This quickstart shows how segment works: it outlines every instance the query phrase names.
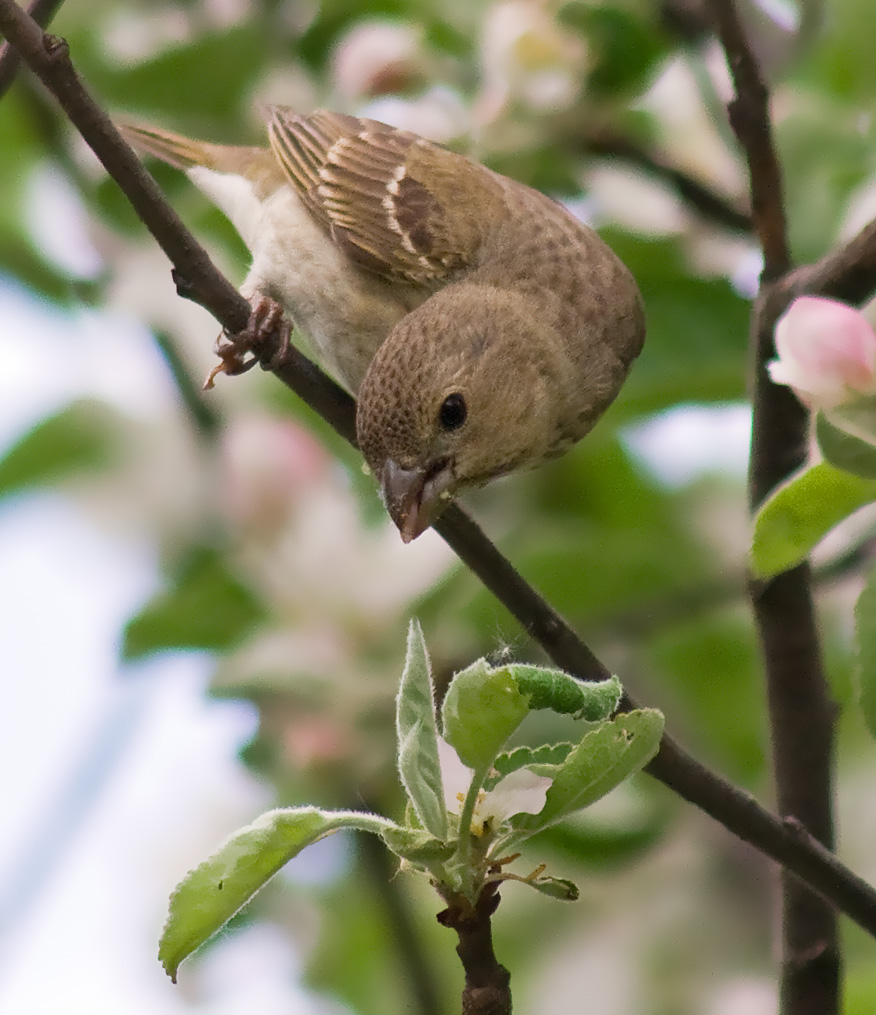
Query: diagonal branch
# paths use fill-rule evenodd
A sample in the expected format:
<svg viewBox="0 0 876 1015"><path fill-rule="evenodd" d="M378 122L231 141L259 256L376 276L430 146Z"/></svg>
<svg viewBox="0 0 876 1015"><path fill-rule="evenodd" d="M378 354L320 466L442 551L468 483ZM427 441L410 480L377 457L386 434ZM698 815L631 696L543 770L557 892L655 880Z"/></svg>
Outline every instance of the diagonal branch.
<svg viewBox="0 0 876 1015"><path fill-rule="evenodd" d="M708 0L729 65L736 93L728 108L730 123L747 157L754 223L765 256L760 293L752 318L751 344L754 362L753 426L749 479L750 507L755 511L772 489L805 461L809 415L789 389L772 384L766 366L774 354L774 331L777 306L785 302L780 280L790 271L781 171L774 146L769 109L769 93L738 16L733 0ZM764 585L750 584L756 624L764 656L773 763L779 813L806 830L829 849L833 849L833 768L835 707L831 700L824 669L808 564L804 564ZM780 1015L835 1015L839 1011L841 963L836 912L823 900L784 871L781 880L782 912L782 969L780 995Z"/></svg>
<svg viewBox="0 0 876 1015"><path fill-rule="evenodd" d="M11 85L20 66L21 58L18 51L7 42L0 45L0 99ZM39 26L44 27L50 23L63 0L33 0L28 10L29 15Z"/></svg>
<svg viewBox="0 0 876 1015"><path fill-rule="evenodd" d="M844 246L830 253L814 264L805 266L789 274L781 283L781 288L787 294L788 300L800 295L814 295L827 297L853 304L862 304L872 298L876 289L876 220L872 220Z"/></svg>
<svg viewBox="0 0 876 1015"><path fill-rule="evenodd" d="M465 983L462 998L462 1015L511 1015L510 973L498 962L493 947L491 925L491 917L501 900L495 884L490 884L482 893L476 905L472 907L463 901L462 906L451 898L446 909L437 915L439 923L456 931L458 936L457 952L465 970Z"/></svg>
<svg viewBox="0 0 876 1015"><path fill-rule="evenodd" d="M175 266L177 277L186 279L185 294L197 299L230 331L239 331L249 319L249 305L216 269L167 204L151 177L89 96L71 68L66 48L59 40L44 40L43 33L12 0L0 0L0 31L5 32L53 94L127 196ZM876 891L800 828L776 818L745 793L694 760L670 738L665 736L659 753L647 770L725 827L795 873L876 937ZM451 505L439 520L437 529L464 561L534 637L557 664L585 680L597 680L609 672L566 623L513 568L459 506ZM293 347L277 362L278 347L261 349L262 362L276 362L274 372L347 439L354 440L354 400ZM626 698L624 708L633 708L633 702Z"/></svg>
<svg viewBox="0 0 876 1015"><path fill-rule="evenodd" d="M607 130L591 132L582 139L579 146L592 155L613 157L629 164L667 185L677 193L679 197L704 218L739 233L751 234L753 226L751 216L738 208L727 198L713 190L695 178L683 172L660 155L640 147L624 136Z"/></svg>

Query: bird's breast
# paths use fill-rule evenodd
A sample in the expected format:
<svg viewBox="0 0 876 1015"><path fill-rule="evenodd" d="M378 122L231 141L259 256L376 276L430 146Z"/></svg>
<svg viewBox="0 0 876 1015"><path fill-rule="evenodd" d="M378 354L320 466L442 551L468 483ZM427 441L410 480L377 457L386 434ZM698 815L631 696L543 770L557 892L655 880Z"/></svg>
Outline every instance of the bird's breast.
<svg viewBox="0 0 876 1015"><path fill-rule="evenodd" d="M192 179L230 219L252 254L252 266L242 289L247 297L259 291L279 301L308 341L321 364L354 393L358 387L374 354L397 322L427 297L428 292L417 286L388 281L354 263L315 220L292 187L285 184L262 196L244 177L196 167L189 172Z"/></svg>

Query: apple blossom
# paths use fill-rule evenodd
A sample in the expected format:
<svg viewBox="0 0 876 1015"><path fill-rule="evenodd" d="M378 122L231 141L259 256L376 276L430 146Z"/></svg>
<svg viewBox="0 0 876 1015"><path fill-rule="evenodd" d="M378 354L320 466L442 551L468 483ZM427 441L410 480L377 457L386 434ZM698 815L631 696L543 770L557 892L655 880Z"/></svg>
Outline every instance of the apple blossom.
<svg viewBox="0 0 876 1015"><path fill-rule="evenodd" d="M796 299L778 321L775 331L775 339L778 357L767 365L774 383L790 386L801 401L813 410L830 410L864 395L876 394L876 333L861 313L845 304L825 298L808 296Z"/></svg>
<svg viewBox="0 0 876 1015"><path fill-rule="evenodd" d="M505 111L509 102L519 102L529 110L537 112L557 111L567 108L575 98L588 62L586 45L580 36L561 25L542 4L528 0L506 0L489 6L482 29L481 60L483 71L483 86L476 103L476 118L483 124L490 124Z"/></svg>
<svg viewBox="0 0 876 1015"><path fill-rule="evenodd" d="M538 814L544 806L547 792L552 782L550 778L538 775L523 767L506 776L490 791L480 790L472 815L472 832L480 837L493 826L518 813ZM438 740L438 753L447 810L460 814L471 783L473 770L464 765L453 748L439 735Z"/></svg>
<svg viewBox="0 0 876 1015"><path fill-rule="evenodd" d="M347 100L404 91L422 80L424 54L419 32L409 25L389 20L365 20L355 25L338 43L332 56L332 75L340 94Z"/></svg>

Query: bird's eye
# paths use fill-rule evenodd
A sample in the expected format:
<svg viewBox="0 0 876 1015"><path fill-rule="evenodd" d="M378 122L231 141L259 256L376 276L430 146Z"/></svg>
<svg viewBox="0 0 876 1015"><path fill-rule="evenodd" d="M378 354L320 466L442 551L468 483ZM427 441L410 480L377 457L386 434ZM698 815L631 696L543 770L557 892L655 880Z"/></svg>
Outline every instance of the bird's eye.
<svg viewBox="0 0 876 1015"><path fill-rule="evenodd" d="M465 422L467 415L467 408L464 397L457 391L447 396L442 403L439 412L439 423L444 430L451 431L458 429Z"/></svg>

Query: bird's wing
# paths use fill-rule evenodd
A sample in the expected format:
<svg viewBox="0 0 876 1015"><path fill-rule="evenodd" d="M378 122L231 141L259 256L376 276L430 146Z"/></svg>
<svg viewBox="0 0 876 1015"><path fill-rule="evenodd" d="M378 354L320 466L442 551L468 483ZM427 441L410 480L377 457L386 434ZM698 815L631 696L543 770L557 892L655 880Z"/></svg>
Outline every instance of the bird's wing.
<svg viewBox="0 0 876 1015"><path fill-rule="evenodd" d="M327 228L336 242L359 264L382 275L436 287L471 262L479 241L478 184L490 189L476 164L411 133L371 120L323 111L302 116L284 107L272 106L265 110L271 147L288 177L316 219ZM475 174L465 194L459 189L459 175ZM472 200L471 183L476 189Z"/></svg>

